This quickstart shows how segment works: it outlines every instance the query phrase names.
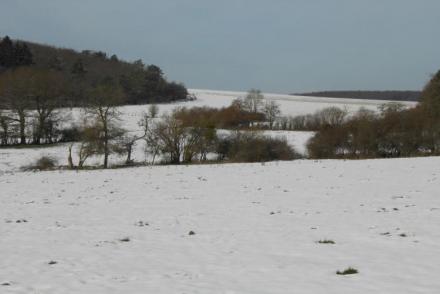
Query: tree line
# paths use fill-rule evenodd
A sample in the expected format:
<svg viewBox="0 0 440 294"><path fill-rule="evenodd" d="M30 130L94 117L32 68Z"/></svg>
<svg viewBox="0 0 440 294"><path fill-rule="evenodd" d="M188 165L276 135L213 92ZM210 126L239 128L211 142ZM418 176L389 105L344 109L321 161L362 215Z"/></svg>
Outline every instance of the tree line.
<svg viewBox="0 0 440 294"><path fill-rule="evenodd" d="M414 108L406 109L399 104L393 103L382 106L379 113L363 109L340 123L332 125L324 125L311 140L308 145L309 155L313 158L369 158L415 156L440 155L440 70L432 78L422 92L420 103Z"/></svg>
<svg viewBox="0 0 440 294"><path fill-rule="evenodd" d="M122 104L166 103L187 98L188 93L183 84L168 81L161 68L155 65L146 65L140 60L129 62L122 60L115 54L108 56L106 52L99 51L85 50L78 52L72 49L61 48L24 41L13 41L7 36L0 41L0 72L22 66L30 66L53 71L75 85L69 94L69 101L61 101L67 106L79 106L87 102L86 89L95 85L105 78L111 78L123 88L125 95Z"/></svg>
<svg viewBox="0 0 440 294"><path fill-rule="evenodd" d="M134 164L131 156L135 145L140 141L144 142L146 152L150 155L152 165L158 157L162 163L174 164L213 161L246 162L277 160L288 160L300 157L284 139L266 137L254 132L241 132L241 128L247 128L257 120L266 120L265 114L259 112L262 94L252 89L245 98L236 100L228 107L217 109L203 107L185 108L177 108L171 113L156 119L158 111L157 106L152 104L139 122L143 130L134 135L124 130L120 124L121 119L116 102L121 96L108 84L101 87L93 95L95 103L86 110L86 119L81 129L79 141L76 145L77 162L73 161L72 157L73 144L69 149L69 168L83 168L87 159L95 155L103 155L103 168L109 167L108 157L112 154L126 154L125 164ZM218 135L218 128L227 128L232 131L227 135ZM116 101L110 105L108 101Z"/></svg>

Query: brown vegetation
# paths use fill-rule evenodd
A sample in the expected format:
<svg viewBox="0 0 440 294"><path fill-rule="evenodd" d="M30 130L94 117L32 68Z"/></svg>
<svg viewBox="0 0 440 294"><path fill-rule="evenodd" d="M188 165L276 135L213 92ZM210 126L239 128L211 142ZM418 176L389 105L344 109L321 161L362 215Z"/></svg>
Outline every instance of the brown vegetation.
<svg viewBox="0 0 440 294"><path fill-rule="evenodd" d="M418 107L411 109L405 109L395 104L388 104L383 106L380 113L376 114L368 111L362 110L342 124L325 128L319 131L309 143L308 148L310 156L314 158L365 158L433 155L440 155L440 70L426 86L422 94L422 98Z"/></svg>

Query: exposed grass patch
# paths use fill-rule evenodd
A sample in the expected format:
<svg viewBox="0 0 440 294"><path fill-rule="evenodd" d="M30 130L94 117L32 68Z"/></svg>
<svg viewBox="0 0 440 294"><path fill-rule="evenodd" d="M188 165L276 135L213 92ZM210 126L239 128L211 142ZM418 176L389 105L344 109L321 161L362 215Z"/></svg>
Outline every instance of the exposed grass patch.
<svg viewBox="0 0 440 294"><path fill-rule="evenodd" d="M326 239L322 240L317 241L317 243L322 244L336 244L336 242L332 240Z"/></svg>
<svg viewBox="0 0 440 294"><path fill-rule="evenodd" d="M350 275L357 274L360 272L357 269L350 267L342 271L339 271L339 270L335 273L338 275Z"/></svg>

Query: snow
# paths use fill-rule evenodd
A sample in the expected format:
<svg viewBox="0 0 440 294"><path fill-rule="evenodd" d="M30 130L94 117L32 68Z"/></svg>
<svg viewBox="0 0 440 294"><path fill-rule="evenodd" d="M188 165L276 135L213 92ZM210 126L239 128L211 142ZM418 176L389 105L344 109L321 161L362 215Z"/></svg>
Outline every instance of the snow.
<svg viewBox="0 0 440 294"><path fill-rule="evenodd" d="M0 245L1 258L0 279L0 293L279 293L437 293L440 289L440 237L439 158L350 161L300 161L259 164L239 164L180 166L162 166L112 170L7 173L0 177L0 230L2 234ZM359 270L359 275L339 276L335 272L351 266ZM317 244L322 239L335 240L335 245ZM140 227L139 221L149 224ZM119 241L129 237L129 242Z"/></svg>
<svg viewBox="0 0 440 294"><path fill-rule="evenodd" d="M316 112L326 107L333 106L347 109L351 114L362 107L373 110L377 110L377 107L387 102L378 100L342 99L285 95L265 93L266 99L275 101L280 104L282 115L287 116L303 115ZM23 166L31 164L42 156L50 156L58 160L61 165L67 165L67 153L69 144L65 144L46 148L11 149L5 148L0 149L0 174L10 171L17 171ZM160 116L170 112L177 107L185 107L206 106L218 108L229 106L234 99L245 96L246 92L235 92L191 89L189 92L197 97L198 100L159 105ZM148 110L149 105L135 105L133 106L123 106L119 108L121 115L121 123L123 127L133 133L140 133L141 129L138 124L144 115ZM292 146L300 153L305 155L307 141L313 136L313 132L266 131L265 131L263 134L276 137L285 137ZM82 121L83 114L80 109L62 109L63 116L79 125ZM147 159L144 153L144 149L142 144L138 144L134 152L134 159L138 161L143 161ZM112 164L119 164L124 162L124 158L121 157L111 158ZM417 105L413 102L403 102L406 107L413 107ZM97 163L102 159L98 158L94 158L87 163L92 164Z"/></svg>
<svg viewBox="0 0 440 294"><path fill-rule="evenodd" d="M440 291L440 230L440 169L440 158L427 158L345 161L341 160L276 162L261 164L234 164L143 167L111 170L32 172L21 172L20 167L31 163L43 155L53 156L66 165L68 144L45 148L0 149L0 293L104 293L223 293L227 294L290 293L436 293ZM279 102L284 115L308 114L328 106L346 107L351 113L363 106L374 110L385 101L374 101L303 97L266 94L267 99ZM192 90L199 100L159 106L162 114L178 106L201 106L222 107L246 93ZM265 135L285 137L300 153L306 154L305 146L313 132L264 131ZM137 123L147 109L148 105L121 107L123 126L131 131L139 130ZM338 276L335 271L353 267L359 270L358 275ZM137 161L145 160L142 146L138 145L133 155ZM82 115L78 109L72 109L72 117L79 121ZM334 245L316 243L325 239L336 241ZM112 164L124 159L112 156ZM98 162L99 158L93 158L90 163Z"/></svg>
<svg viewBox="0 0 440 294"><path fill-rule="evenodd" d="M18 148L0 148L0 175L7 173L19 171L22 167L28 166L33 164L40 158L44 156L50 157L56 160L58 165L67 166L68 162L68 149L71 144L59 144L54 146L34 148L30 147L17 149ZM306 146L308 141L314 134L314 132L296 131L262 131L263 135L279 138L285 138L290 145L299 153L303 155L307 154ZM137 162L151 162L151 158L145 152L145 145L142 140L134 146L132 158ZM111 155L110 160L110 164L115 165L120 165L124 163L126 158L125 155L121 156ZM103 160L101 156L94 156L87 160L86 165L101 165ZM80 147L77 143L73 149L72 156L75 164L78 162L76 150Z"/></svg>
<svg viewBox="0 0 440 294"><path fill-rule="evenodd" d="M392 101L332 98L298 96L264 93L266 101L276 101L279 105L283 116L293 116L311 114L315 112L331 106L338 107L345 109L350 113L354 113L362 107L375 111L377 110L378 106ZM178 102L167 104L159 104L159 116L169 113L177 107L205 107L203 106L218 108L229 106L234 99L245 96L246 92L235 92L204 90L190 89L189 92L197 97L197 100L191 101ZM122 114L122 118L125 128L131 130L135 130L139 129L138 123L144 113L148 112L148 105L132 105L130 106L124 106L119 108ZM65 112L71 112L71 116L77 123L81 123L81 112L79 109L67 110L66 108ZM414 107L416 102L401 102L405 107Z"/></svg>
<svg viewBox="0 0 440 294"><path fill-rule="evenodd" d="M351 113L355 112L362 107L375 111L376 111L378 106L393 101L356 99L334 98L313 97L305 96L286 95L280 94L264 93L266 101L274 101L278 103L282 111L282 115L287 116L292 116L310 114L328 107L337 107L345 109ZM219 107L228 106L236 97L245 97L247 93L243 92L217 91L209 90L200 90L194 89L189 91L199 99L195 103L199 106L206 106ZM398 102L407 107L413 107L418 103L414 102Z"/></svg>

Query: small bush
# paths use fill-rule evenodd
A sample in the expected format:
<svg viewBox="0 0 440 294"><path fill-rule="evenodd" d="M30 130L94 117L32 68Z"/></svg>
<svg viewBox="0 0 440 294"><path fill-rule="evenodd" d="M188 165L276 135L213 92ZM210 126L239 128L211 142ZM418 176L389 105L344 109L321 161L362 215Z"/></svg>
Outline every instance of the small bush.
<svg viewBox="0 0 440 294"><path fill-rule="evenodd" d="M237 132L229 136L218 141L217 151L220 159L227 159L232 162L262 162L280 160L291 160L301 158L288 143L286 139L282 138L273 138L265 136L262 136L252 132Z"/></svg>
<svg viewBox="0 0 440 294"><path fill-rule="evenodd" d="M354 268L350 267L348 268L341 272L342 271L337 271L336 274L339 275L348 275L357 274L358 272L358 270Z"/></svg>
<svg viewBox="0 0 440 294"><path fill-rule="evenodd" d="M81 129L75 126L72 126L72 127L64 129L60 131L61 139L60 137L60 142L76 142L81 140L82 138L82 133Z"/></svg>
<svg viewBox="0 0 440 294"><path fill-rule="evenodd" d="M57 167L58 162L57 161L55 158L48 156L43 156L37 160L34 164L27 166L23 167L22 169L26 171L33 170L51 170Z"/></svg>
<svg viewBox="0 0 440 294"><path fill-rule="evenodd" d="M47 156L44 156L37 160L35 167L38 169L42 170L46 170L55 168L57 164L57 160L51 157Z"/></svg>

